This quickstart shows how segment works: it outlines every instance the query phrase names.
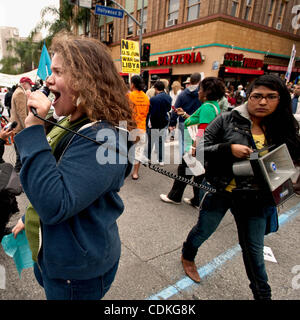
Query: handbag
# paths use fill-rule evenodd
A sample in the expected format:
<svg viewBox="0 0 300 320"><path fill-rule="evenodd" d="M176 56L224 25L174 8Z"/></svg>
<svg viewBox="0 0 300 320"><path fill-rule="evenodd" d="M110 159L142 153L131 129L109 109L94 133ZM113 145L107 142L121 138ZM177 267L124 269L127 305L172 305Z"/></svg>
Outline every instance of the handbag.
<svg viewBox="0 0 300 320"><path fill-rule="evenodd" d="M0 166L0 192L3 191L7 191L11 193L16 196L21 194L23 190L20 179L19 175L16 172L12 164L8 163L1 163Z"/></svg>
<svg viewBox="0 0 300 320"><path fill-rule="evenodd" d="M188 131L189 134L192 140L195 141L198 133L198 130L199 124L194 124L196 125L192 125L187 127ZM211 106L215 109L216 115L217 117L219 113L219 112L217 108L214 104L206 102L206 104L207 104Z"/></svg>

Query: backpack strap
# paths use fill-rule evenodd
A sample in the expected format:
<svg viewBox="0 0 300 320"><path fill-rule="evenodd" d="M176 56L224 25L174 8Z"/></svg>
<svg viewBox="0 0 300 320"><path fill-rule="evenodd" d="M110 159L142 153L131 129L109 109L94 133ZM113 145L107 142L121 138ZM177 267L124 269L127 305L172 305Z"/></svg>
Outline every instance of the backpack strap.
<svg viewBox="0 0 300 320"><path fill-rule="evenodd" d="M54 150L53 154L57 162L58 162L61 156L71 140L74 135L75 134L71 132L67 132L61 139L58 143ZM82 121L75 126L72 130L77 132L79 129L91 121L87 118L86 120Z"/></svg>
<svg viewBox="0 0 300 320"><path fill-rule="evenodd" d="M216 114L216 117L219 113L219 111L215 105L211 103L207 103L206 101L206 104L213 106L215 110Z"/></svg>

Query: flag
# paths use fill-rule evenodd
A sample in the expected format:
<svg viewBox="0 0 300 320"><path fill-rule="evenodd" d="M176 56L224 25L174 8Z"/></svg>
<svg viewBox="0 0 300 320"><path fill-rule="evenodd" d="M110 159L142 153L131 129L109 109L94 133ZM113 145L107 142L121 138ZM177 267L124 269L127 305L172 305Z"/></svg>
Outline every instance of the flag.
<svg viewBox="0 0 300 320"><path fill-rule="evenodd" d="M294 62L295 57L296 55L296 51L295 44L293 44L292 51L291 50L291 55L287 71L285 75L286 82L289 82L290 81L290 77L291 75Z"/></svg>
<svg viewBox="0 0 300 320"><path fill-rule="evenodd" d="M46 47L45 43L44 43L41 54L37 74L42 80L46 80L47 77L52 73L50 68L51 64L51 60Z"/></svg>

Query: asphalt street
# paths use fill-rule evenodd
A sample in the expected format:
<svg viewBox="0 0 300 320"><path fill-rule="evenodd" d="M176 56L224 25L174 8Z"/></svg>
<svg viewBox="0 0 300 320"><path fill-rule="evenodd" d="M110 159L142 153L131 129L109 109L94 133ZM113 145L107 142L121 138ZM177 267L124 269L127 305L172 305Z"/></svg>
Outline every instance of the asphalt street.
<svg viewBox="0 0 300 320"><path fill-rule="evenodd" d="M120 194L125 204L125 210L118 222L122 246L122 253L116 278L110 290L103 300L142 300L146 299L185 300L253 300L244 268L241 253L239 248L236 228L232 214L228 212L215 233L200 249L195 261L203 279L200 284L196 284L189 280L185 275L180 262L181 246L191 228L197 222L198 210L184 203L177 205L163 203L158 196L162 193L168 193L173 183L171 179L142 166L140 172L140 180L134 181L129 177L121 190ZM265 239L265 245L271 248L277 262L265 261L274 300L300 300L300 242L299 235L300 213L300 197L293 197L280 208L280 227L278 232L268 235ZM35 280L32 269L24 269L20 279L15 266L13 260L5 254L1 245L0 250L0 272L3 276L0 280L0 300L44 300L45 296L42 289ZM12 227L24 212L28 201L23 193L18 198L20 213L15 215L11 219L10 224ZM14 152L12 147L7 147L4 159L14 164ZM192 197L192 187L187 186L184 197ZM176 172L177 165L171 164L164 167L170 171Z"/></svg>

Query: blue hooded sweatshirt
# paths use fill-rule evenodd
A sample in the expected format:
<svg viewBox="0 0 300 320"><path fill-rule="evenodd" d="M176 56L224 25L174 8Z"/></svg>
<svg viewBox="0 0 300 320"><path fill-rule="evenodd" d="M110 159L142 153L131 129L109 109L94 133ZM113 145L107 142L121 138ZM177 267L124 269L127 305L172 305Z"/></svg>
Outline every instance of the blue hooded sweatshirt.
<svg viewBox="0 0 300 320"><path fill-rule="evenodd" d="M201 103L198 96L198 86L196 90L191 91L189 86L182 92L180 94L177 99L175 104L175 108L182 108L187 114L192 115L201 105ZM176 126L178 115L174 112L172 112L172 113L169 126L174 127ZM179 116L179 121L183 123L185 119L183 117Z"/></svg>
<svg viewBox="0 0 300 320"><path fill-rule="evenodd" d="M39 125L32 126L23 130L14 138L21 157L22 167L20 176L23 188L29 200L39 215L42 235L42 245L38 257L38 263L50 278L82 280L95 278L107 272L120 259L120 240L116 221L125 208L118 193L124 181L127 164L127 158L118 154L113 149L127 153L127 141L111 126L102 122L93 125L89 124L80 130L80 133L98 141L105 141L104 135L109 133L110 137L107 143L112 149L97 144L75 135L58 163L52 154L44 132L43 126ZM110 157L110 163L105 163L105 156Z"/></svg>

